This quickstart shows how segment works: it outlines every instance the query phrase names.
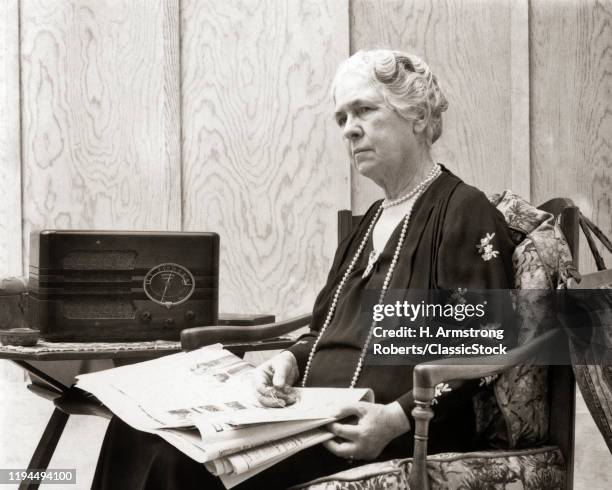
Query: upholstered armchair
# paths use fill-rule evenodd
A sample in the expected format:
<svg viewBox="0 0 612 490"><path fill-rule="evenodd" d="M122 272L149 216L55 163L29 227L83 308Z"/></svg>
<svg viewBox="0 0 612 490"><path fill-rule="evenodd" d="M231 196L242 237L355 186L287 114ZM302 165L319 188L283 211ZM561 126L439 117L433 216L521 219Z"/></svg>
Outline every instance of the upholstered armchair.
<svg viewBox="0 0 612 490"><path fill-rule="evenodd" d="M415 367L413 390L416 406L413 411L415 444L413 458L369 464L307 483L295 488L321 489L392 488L427 489L480 488L571 489L573 477L574 381L571 365L537 366L529 362L544 350L562 352L567 349L565 334L547 308L548 304L534 304L532 310L523 316L518 346L501 358L482 358L481 365L471 359L469 364L455 358L435 361ZM569 275L577 277L578 237L578 209L568 199L554 199L537 208L507 191L500 195L492 196L491 200L505 216L517 243L514 260L517 289L564 288ZM449 380L481 379L488 387L474 402L480 428L492 442L492 449L470 453L427 454L428 427L434 414L432 406L437 386ZM283 335L309 323L309 314L295 319L246 329L241 327L200 327L183 331L181 341L184 349L189 350L220 341L229 347L247 342L260 342ZM339 216L339 238L344 237L359 218L351 216L350 211L340 211Z"/></svg>

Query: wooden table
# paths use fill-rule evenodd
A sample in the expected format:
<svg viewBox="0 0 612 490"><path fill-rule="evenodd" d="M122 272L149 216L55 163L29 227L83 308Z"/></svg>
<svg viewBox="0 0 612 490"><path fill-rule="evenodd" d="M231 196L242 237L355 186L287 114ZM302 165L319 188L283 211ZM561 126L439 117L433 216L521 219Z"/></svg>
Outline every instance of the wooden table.
<svg viewBox="0 0 612 490"><path fill-rule="evenodd" d="M37 380L43 382L29 384L28 388L35 393L53 401L55 408L45 428L28 466L29 470L46 470L70 415L75 414L103 415L109 413L107 409L99 404L96 399L87 398L81 390L68 386L30 363L37 361L62 361L110 359L117 365L127 364L152 359L181 351L181 342L169 341L118 342L113 343L95 342L72 343L39 341L35 347L7 346L0 346L0 359L10 360L21 367ZM266 341L225 344L225 348L238 355L244 355L245 352L286 348L293 344L295 338L290 335ZM65 402L70 399L73 407L75 396L78 402L91 407L90 411L73 411ZM22 483L18 489L38 488L38 484Z"/></svg>

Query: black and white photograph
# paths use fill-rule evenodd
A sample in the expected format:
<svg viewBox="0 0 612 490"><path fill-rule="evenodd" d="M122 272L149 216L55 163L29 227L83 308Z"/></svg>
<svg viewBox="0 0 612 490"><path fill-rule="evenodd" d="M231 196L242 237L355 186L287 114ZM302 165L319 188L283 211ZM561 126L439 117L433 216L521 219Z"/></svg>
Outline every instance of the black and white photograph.
<svg viewBox="0 0 612 490"><path fill-rule="evenodd" d="M612 0L0 0L0 489L191 490L331 490L607 490L612 488Z"/></svg>

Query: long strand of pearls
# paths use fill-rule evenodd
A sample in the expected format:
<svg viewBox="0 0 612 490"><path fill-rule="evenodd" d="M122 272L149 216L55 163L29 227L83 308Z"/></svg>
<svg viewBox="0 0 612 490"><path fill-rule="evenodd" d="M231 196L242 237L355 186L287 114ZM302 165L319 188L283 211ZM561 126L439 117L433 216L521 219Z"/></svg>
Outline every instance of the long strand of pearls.
<svg viewBox="0 0 612 490"><path fill-rule="evenodd" d="M302 380L301 386L305 387L312 364L315 352L321 338L331 322L336 309L339 296L350 274L353 270L364 248L377 220L382 212L384 203L379 208L369 225L367 230L355 254L343 276L335 292L324 323L310 351ZM382 304L403 245L406 233L412 212L412 206L404 218L401 233L390 265L384 280L380 295L378 300L378 304ZM353 376L350 384L350 388L354 388L361 373L367 349L371 340L374 328L377 322L373 321L371 325ZM404 200L416 195L416 200L431 183L442 173L439 165L436 164L425 180L408 193Z"/></svg>
<svg viewBox="0 0 612 490"><path fill-rule="evenodd" d="M345 283L356 264L364 248L371 233L375 223L382 211L382 207L379 207L373 219L370 223L365 235L361 242L357 251L344 274L336 290L329 309L324 323L317 337L309 354L302 381L302 387L305 387L315 352L319 342L330 323L336 308L337 302L341 291Z"/></svg>

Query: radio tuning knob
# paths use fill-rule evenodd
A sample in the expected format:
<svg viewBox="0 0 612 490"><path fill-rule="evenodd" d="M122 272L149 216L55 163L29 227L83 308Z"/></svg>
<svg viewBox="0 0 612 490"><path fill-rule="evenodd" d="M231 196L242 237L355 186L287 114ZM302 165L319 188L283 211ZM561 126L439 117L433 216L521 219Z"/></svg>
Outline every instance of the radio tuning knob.
<svg viewBox="0 0 612 490"><path fill-rule="evenodd" d="M149 311L145 311L140 314L140 319L142 323L150 322L152 317L151 313Z"/></svg>
<svg viewBox="0 0 612 490"><path fill-rule="evenodd" d="M185 314L185 316L186 320L191 321L193 321L195 318L195 314L192 310L188 310Z"/></svg>

